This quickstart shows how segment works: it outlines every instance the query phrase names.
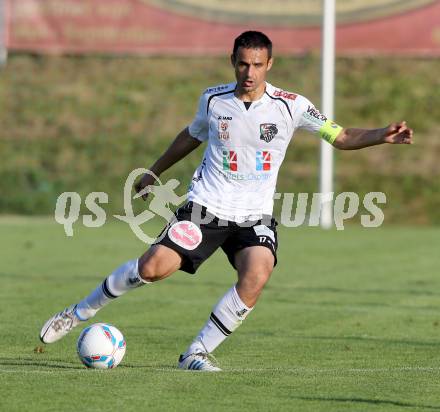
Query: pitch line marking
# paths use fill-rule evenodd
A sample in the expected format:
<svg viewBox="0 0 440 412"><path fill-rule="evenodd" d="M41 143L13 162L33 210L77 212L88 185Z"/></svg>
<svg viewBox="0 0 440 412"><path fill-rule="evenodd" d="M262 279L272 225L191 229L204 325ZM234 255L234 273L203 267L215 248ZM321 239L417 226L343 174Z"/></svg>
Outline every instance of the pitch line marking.
<svg viewBox="0 0 440 412"><path fill-rule="evenodd" d="M300 368L289 369L277 368L254 368L232 369L228 369L221 371L228 373L244 373L255 372L262 373L267 372L288 373L295 374L306 373L310 374L343 373L359 373L410 372L440 372L440 367L419 367L403 366L405 367L387 368L330 368L326 369ZM40 373L53 374L60 372L64 373L67 372L72 373L83 372L87 369L65 369L61 370L57 368L57 370L34 370L12 369L0 369L0 373L11 373L42 374ZM147 369L160 372L170 372L181 371L178 369L173 367L167 368L151 368L147 367ZM50 368L50 366L46 366L45 368Z"/></svg>

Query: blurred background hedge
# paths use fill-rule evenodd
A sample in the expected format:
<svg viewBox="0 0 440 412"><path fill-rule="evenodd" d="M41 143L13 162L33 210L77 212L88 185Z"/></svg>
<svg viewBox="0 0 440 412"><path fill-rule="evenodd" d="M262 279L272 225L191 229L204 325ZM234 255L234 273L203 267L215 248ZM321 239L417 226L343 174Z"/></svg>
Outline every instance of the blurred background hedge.
<svg viewBox="0 0 440 412"><path fill-rule="evenodd" d="M83 196L92 191L106 191L111 202L103 207L110 213L121 212L123 184L129 172L137 167L148 167L170 143L178 131L188 124L195 112L199 95L206 86L233 81L233 74L227 58L171 58L42 57L17 54L10 56L7 65L0 70L0 213L17 214L52 214L59 194L64 191L77 191ZM405 119L415 131L415 146L385 146L354 152L336 152L335 192L352 191L362 194L372 191L385 191L388 201L384 209L386 221L402 224L440 224L440 138L440 101L439 84L440 62L434 59L380 58L338 58L336 70L336 121L346 127L382 127L393 121ZM278 192L317 192L319 164L319 139L312 135L299 133L290 147L279 177ZM318 56L307 55L299 58L277 58L269 77L270 82L280 87L305 95L320 107L320 65ZM180 190L183 194L202 153L203 147L165 174L164 178L178 177L184 182Z"/></svg>

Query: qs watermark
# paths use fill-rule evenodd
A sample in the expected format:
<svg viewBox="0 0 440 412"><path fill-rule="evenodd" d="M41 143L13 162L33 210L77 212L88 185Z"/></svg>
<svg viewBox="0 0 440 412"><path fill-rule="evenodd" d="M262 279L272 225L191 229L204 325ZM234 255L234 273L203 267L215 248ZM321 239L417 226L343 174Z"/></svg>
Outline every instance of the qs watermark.
<svg viewBox="0 0 440 412"><path fill-rule="evenodd" d="M384 214L380 206L386 204L386 195L382 192L369 192L361 199L359 195L353 192L343 192L336 195L332 193L323 194L319 193L275 193L272 200L275 204L281 202L280 224L285 227L312 226L319 226L321 213L324 204L330 202L333 208L333 219L337 230L345 230L344 222L359 215L361 203L364 211L360 215L361 226L368 228L380 227L384 221ZM123 189L124 215L112 215L112 217L127 223L138 239L147 244L152 244L162 239L146 234L142 227L146 223L155 219L162 218L165 224L171 220L174 214L173 209L185 203L188 195L178 196L175 191L181 183L176 179L171 179L164 183L151 171L143 168L139 168L132 171L127 178ZM107 221L107 213L102 205L109 204L109 195L104 192L91 192L84 199L84 206L90 213L80 215L81 207L83 200L77 192L64 192L57 199L55 210L55 221L63 226L66 235L70 237L74 235L74 225L81 221L84 226L90 228L102 227ZM222 193L214 202L219 210L223 205L230 205L239 196L242 204L253 204L261 194L257 192L248 193ZM201 206L194 204L191 210L191 221L199 225L208 223L217 218ZM150 174L155 179L155 184L147 187L140 193L132 195L134 184L138 178L145 174ZM261 220L261 224L269 224L272 216L262 214L243 217L237 221L237 225L246 226L255 224L255 220ZM149 192L147 208L138 214L134 213L132 202ZM217 225L222 226L227 226L229 222L224 219L217 219ZM161 236L165 236L165 230Z"/></svg>

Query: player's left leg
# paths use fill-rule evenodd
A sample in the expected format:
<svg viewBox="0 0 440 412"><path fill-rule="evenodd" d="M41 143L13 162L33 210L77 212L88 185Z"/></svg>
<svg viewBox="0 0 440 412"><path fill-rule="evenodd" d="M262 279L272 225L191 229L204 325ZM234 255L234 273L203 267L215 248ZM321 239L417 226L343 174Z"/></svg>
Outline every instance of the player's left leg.
<svg viewBox="0 0 440 412"><path fill-rule="evenodd" d="M238 328L254 307L265 285L269 279L275 263L275 257L269 248L262 246L252 246L239 250L235 255L235 265L238 275L238 281L220 300L214 308L207 322L189 347L185 354L181 355L179 366L185 369L197 369L203 365L199 358L213 352L232 332Z"/></svg>
<svg viewBox="0 0 440 412"><path fill-rule="evenodd" d="M235 263L238 273L238 282L236 286L237 292L244 304L249 307L254 307L265 285L269 279L274 267L275 259L272 253L268 248L261 246L254 246L243 249L237 253Z"/></svg>
<svg viewBox="0 0 440 412"><path fill-rule="evenodd" d="M88 295L79 302L68 307L64 310L54 315L45 322L40 332L40 340L44 343L52 343L57 341L67 335L70 331L81 323L95 316L97 312L108 304L131 290L135 289L147 283L151 283L165 278L179 269L182 263L182 257L175 251L163 245L152 245L150 249L139 258L127 262L121 265L108 276Z"/></svg>

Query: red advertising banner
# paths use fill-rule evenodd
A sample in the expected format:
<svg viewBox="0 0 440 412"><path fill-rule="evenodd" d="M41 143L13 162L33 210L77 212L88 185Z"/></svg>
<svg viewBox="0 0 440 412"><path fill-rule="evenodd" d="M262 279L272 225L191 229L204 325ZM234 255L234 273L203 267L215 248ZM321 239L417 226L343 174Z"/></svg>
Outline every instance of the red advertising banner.
<svg viewBox="0 0 440 412"><path fill-rule="evenodd" d="M273 41L276 53L287 54L301 53L320 48L321 38L320 26L321 12L321 0L310 0L306 2L287 2L283 0L264 2L260 0L241 2L230 0L87 0L6 0L6 44L9 50L22 50L44 53L201 54L221 54L230 52L233 39L244 30L253 29L265 31ZM337 52L341 54L370 54L385 53L440 56L440 1L414 0L352 0L347 2L337 2Z"/></svg>

